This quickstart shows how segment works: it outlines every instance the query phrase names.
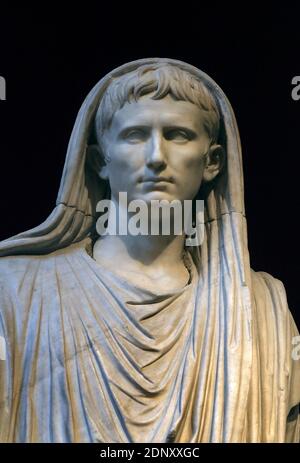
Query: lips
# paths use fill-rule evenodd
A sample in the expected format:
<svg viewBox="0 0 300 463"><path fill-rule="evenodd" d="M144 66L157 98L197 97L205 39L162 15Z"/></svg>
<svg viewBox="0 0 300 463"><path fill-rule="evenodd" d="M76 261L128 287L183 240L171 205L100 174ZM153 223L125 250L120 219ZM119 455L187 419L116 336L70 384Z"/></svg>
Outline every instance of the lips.
<svg viewBox="0 0 300 463"><path fill-rule="evenodd" d="M154 176L150 176L142 179L143 184L144 183L148 182L155 183L165 182L172 183L172 179L170 177Z"/></svg>

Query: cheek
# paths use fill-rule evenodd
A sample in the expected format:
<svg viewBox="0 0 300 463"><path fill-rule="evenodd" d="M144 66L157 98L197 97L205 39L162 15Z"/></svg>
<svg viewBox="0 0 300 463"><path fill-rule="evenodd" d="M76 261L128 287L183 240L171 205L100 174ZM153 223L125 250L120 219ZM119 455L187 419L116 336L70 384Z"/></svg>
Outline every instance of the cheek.
<svg viewBox="0 0 300 463"><path fill-rule="evenodd" d="M141 148L133 145L129 150L127 146L120 144L112 149L110 152L110 170L113 171L113 169L124 170L128 171L133 170L138 167L141 162Z"/></svg>
<svg viewBox="0 0 300 463"><path fill-rule="evenodd" d="M186 190L197 193L197 192L201 185L203 176L203 165L199 165L199 163L198 163L191 168L190 168L183 171L182 180L182 184Z"/></svg>
<svg viewBox="0 0 300 463"><path fill-rule="evenodd" d="M173 148L175 156L174 159L176 159L178 163L182 163L182 164L186 169L191 168L191 169L196 168L200 168L204 163L205 159L205 155L209 147L209 141L205 138L203 139L194 141L182 146L177 145L175 149Z"/></svg>
<svg viewBox="0 0 300 463"><path fill-rule="evenodd" d="M110 184L113 189L121 191L127 191L129 185L132 180L132 175L136 173L141 167L141 163L139 153L136 147L131 147L130 151L127 147L120 145L110 150L109 154L110 160L108 164L108 179Z"/></svg>
<svg viewBox="0 0 300 463"><path fill-rule="evenodd" d="M197 172L200 174L203 171L205 163L205 156L201 150L200 154L198 149L194 149L185 152L181 152L181 156L177 157L177 166L178 170L184 172L192 178L194 178Z"/></svg>
<svg viewBox="0 0 300 463"><path fill-rule="evenodd" d="M182 157L180 164L177 171L178 173L178 177L182 186L186 193L190 198L194 197L197 193L201 185L202 181L205 164L205 156L200 154L200 156L198 151Z"/></svg>

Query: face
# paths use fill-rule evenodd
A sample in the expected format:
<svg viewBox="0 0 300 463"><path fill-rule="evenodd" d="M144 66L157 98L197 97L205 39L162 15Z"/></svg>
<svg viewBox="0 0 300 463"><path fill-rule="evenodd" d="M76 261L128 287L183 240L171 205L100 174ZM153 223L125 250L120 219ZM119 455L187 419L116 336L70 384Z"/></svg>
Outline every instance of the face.
<svg viewBox="0 0 300 463"><path fill-rule="evenodd" d="M203 124L203 115L199 107L187 101L176 101L169 95L159 100L153 100L147 95L142 97L136 102L127 103L114 114L110 128L105 131L103 145L108 162L101 170L100 176L109 180L112 196L117 201L119 192L127 192L128 201L136 199L141 199L148 203L153 199L160 200L164 199L170 201L177 199L181 201L194 198L199 190L203 178L208 174L209 164L206 154L209 149L210 141Z"/></svg>

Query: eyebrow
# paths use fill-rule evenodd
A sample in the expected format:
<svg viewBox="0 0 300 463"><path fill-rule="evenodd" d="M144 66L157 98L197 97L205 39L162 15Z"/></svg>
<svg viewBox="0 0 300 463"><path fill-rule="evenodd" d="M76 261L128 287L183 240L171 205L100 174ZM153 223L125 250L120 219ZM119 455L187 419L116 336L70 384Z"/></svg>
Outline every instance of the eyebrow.
<svg viewBox="0 0 300 463"><path fill-rule="evenodd" d="M130 125L125 127L121 129L120 133L125 133L129 131L129 130L140 129L145 130L149 129L150 126L149 125L135 124L134 125Z"/></svg>
<svg viewBox="0 0 300 463"><path fill-rule="evenodd" d="M190 135L197 136L197 132L189 127L182 125L173 124L168 126L163 127L163 132L168 131L176 130L180 130L188 132ZM122 136L124 135L131 130L139 130L150 131L148 130L152 128L151 127L150 125L137 124L135 125L130 125L125 127L121 129L118 136Z"/></svg>
<svg viewBox="0 0 300 463"><path fill-rule="evenodd" d="M193 129L189 127L183 125L179 125L173 124L172 125L164 127L163 131L164 130L170 131L175 130L180 130L185 131L191 134L197 135L197 132Z"/></svg>

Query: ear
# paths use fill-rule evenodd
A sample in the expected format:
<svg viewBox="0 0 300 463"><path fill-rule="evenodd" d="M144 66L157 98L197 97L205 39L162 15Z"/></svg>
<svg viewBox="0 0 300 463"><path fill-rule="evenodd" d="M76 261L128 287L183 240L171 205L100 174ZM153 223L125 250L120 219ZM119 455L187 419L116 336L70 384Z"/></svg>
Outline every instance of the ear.
<svg viewBox="0 0 300 463"><path fill-rule="evenodd" d="M88 145L86 155L88 164L91 168L100 178L104 180L108 180L108 176L107 165L108 160L105 157L101 149L98 144L91 144L93 145Z"/></svg>
<svg viewBox="0 0 300 463"><path fill-rule="evenodd" d="M203 173L203 181L208 182L212 181L221 171L224 165L225 161L225 151L221 145L214 144L210 147L208 152L206 156L206 164Z"/></svg>

